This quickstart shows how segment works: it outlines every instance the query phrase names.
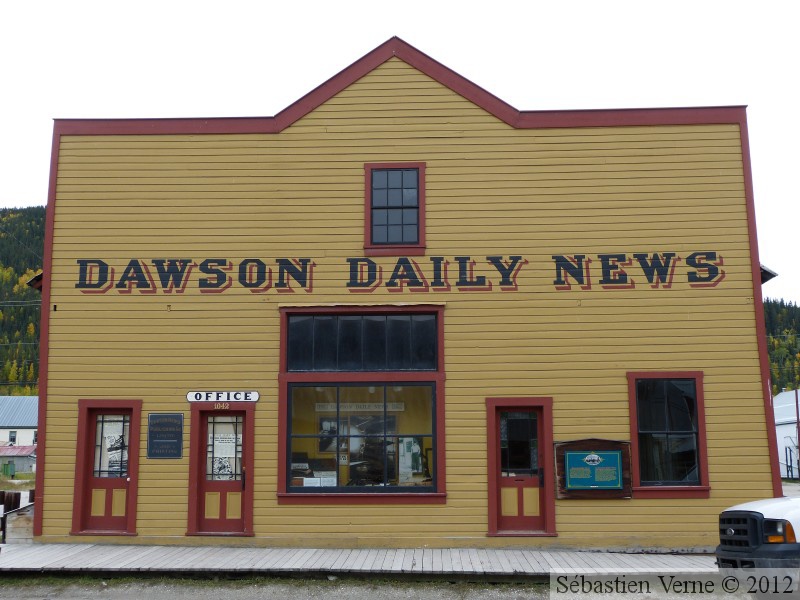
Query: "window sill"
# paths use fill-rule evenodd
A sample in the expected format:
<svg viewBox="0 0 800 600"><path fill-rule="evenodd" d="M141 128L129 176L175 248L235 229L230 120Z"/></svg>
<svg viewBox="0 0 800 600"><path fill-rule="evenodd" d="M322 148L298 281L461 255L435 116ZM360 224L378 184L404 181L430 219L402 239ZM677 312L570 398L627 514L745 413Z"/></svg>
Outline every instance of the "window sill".
<svg viewBox="0 0 800 600"><path fill-rule="evenodd" d="M646 498L697 498L706 499L710 497L710 486L639 486L633 488L633 499Z"/></svg>
<svg viewBox="0 0 800 600"><path fill-rule="evenodd" d="M413 245L414 246L403 246L399 245L395 246L389 245L384 246L364 246L364 256L423 256L426 252L426 247Z"/></svg>
<svg viewBox="0 0 800 600"><path fill-rule="evenodd" d="M313 494L291 493L277 493L279 505L311 505L318 504L327 505L406 504L446 504L446 493L383 493L377 494L355 493L317 493Z"/></svg>

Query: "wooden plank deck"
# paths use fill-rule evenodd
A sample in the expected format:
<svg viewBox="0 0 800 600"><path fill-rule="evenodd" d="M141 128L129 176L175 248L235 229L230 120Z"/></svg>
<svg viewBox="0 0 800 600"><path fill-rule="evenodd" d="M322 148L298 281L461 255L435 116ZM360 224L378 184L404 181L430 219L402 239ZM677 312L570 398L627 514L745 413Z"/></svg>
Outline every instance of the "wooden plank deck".
<svg viewBox="0 0 800 600"><path fill-rule="evenodd" d="M398 574L441 577L455 577L503 580L514 578L544 578L554 574L576 574L717 573L713 555L641 554L520 549L483 549L469 548L437 549L423 548L383 549L245 548L206 546L173 546L80 544L35 544L0 545L0 572L31 572L54 573L83 572L112 573L148 572L197 573L246 573L272 575L304 573L333 575Z"/></svg>

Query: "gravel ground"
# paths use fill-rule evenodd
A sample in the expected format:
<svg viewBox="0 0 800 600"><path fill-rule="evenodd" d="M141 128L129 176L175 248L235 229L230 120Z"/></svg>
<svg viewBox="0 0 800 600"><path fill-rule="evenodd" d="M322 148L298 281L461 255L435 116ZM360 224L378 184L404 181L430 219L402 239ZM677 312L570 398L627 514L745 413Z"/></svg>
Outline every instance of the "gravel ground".
<svg viewBox="0 0 800 600"><path fill-rule="evenodd" d="M402 582L394 581L269 579L219 580L120 579L70 578L0 578L0 598L31 600L67 599L72 600L112 600L133 598L151 600L263 600L496 600L541 600L549 597L548 584L498 584L455 582Z"/></svg>
<svg viewBox="0 0 800 600"><path fill-rule="evenodd" d="M783 491L785 496L797 497L800 496L800 482L793 482L783 481Z"/></svg>

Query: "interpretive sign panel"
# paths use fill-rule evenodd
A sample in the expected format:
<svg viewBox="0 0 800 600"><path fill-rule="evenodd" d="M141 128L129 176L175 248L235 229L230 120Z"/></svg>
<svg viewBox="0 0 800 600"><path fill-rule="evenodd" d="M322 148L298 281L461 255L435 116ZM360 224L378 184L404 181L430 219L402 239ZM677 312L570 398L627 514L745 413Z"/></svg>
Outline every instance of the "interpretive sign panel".
<svg viewBox="0 0 800 600"><path fill-rule="evenodd" d="M632 498L630 442L591 438L554 443L556 468L557 498L564 499L597 499Z"/></svg>
<svg viewBox="0 0 800 600"><path fill-rule="evenodd" d="M567 451L565 455L565 466L566 486L567 490L584 489L622 489L622 451L597 451L583 452Z"/></svg>

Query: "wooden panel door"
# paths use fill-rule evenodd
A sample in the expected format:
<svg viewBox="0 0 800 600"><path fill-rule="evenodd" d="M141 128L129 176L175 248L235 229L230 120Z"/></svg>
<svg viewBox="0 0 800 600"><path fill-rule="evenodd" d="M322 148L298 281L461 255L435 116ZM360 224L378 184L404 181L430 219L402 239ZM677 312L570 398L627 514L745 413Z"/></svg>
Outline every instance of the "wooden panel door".
<svg viewBox="0 0 800 600"><path fill-rule="evenodd" d="M544 528L545 507L543 489L545 470L540 441L542 437L542 418L539 410L535 408L515 408L497 408L496 421L497 459L499 463L497 467L497 528L502 531L538 531Z"/></svg>
<svg viewBox="0 0 800 600"><path fill-rule="evenodd" d="M245 505L248 467L245 463L246 445L252 442L245 435L246 416L245 412L231 412L221 413L201 413L202 438L204 442L205 454L204 460L200 461L198 522L200 532L242 534L245 530Z"/></svg>
<svg viewBox="0 0 800 600"><path fill-rule="evenodd" d="M140 424L142 400L79 399L78 404L78 415L76 445L76 463L74 485L74 497L71 534L94 534L136 535Z"/></svg>

